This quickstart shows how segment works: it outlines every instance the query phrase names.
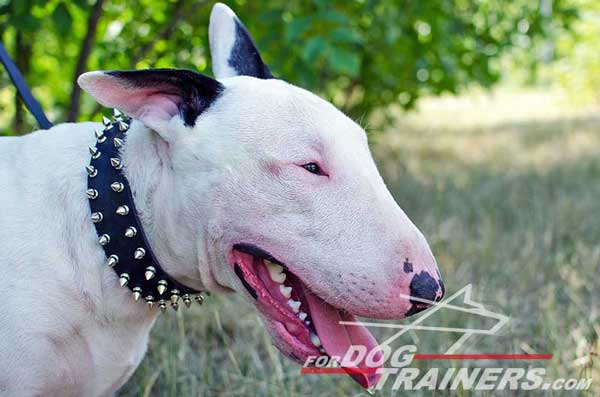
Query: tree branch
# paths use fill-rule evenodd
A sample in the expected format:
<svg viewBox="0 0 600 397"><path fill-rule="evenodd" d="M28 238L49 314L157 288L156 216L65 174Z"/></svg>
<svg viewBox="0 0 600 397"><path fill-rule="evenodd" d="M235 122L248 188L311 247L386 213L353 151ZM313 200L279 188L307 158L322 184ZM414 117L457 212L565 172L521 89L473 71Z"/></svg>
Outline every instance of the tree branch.
<svg viewBox="0 0 600 397"><path fill-rule="evenodd" d="M85 72L87 68L87 61L91 53L97 29L97 27L102 11L102 7L104 0L96 0L88 19L86 36L84 38L80 51L73 78L73 82L71 92L71 99L67 115L67 120L73 123L77 119L80 109L80 105L81 89L77 83L78 76Z"/></svg>

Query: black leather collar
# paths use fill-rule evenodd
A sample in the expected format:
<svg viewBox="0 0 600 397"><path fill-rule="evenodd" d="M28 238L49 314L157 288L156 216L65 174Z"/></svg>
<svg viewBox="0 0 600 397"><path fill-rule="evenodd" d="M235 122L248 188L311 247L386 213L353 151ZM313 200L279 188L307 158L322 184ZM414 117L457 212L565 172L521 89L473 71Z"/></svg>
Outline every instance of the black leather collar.
<svg viewBox="0 0 600 397"><path fill-rule="evenodd" d="M115 109L113 120L103 117L104 130L95 132L97 140L95 147L90 147L91 161L86 168L88 175L88 187L87 194L91 210L91 218L97 231L99 244L102 245L107 257L106 264L114 269L119 278L119 283L122 287L127 286L132 292L133 297L137 302L142 296L151 309L156 302L164 313L168 301L176 311L181 299L188 308L192 301L192 295L196 294L195 299L201 304L203 300L201 292L180 283L167 274L161 267L151 249L143 230L137 213L129 184L122 170L123 165L119 155L119 150L125 143L131 120Z"/></svg>

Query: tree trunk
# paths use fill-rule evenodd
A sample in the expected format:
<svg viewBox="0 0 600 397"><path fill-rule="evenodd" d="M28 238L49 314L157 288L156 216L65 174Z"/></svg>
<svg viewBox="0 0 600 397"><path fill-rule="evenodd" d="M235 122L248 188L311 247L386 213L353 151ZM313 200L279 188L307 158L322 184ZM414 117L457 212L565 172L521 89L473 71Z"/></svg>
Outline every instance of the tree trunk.
<svg viewBox="0 0 600 397"><path fill-rule="evenodd" d="M24 34L20 31L17 31L15 41L15 64L25 79L26 79L30 69L30 61L32 53L32 39L31 34ZM15 88L15 111L13 129L16 134L22 134L26 132L25 123L25 110L21 99L17 90Z"/></svg>
<svg viewBox="0 0 600 397"><path fill-rule="evenodd" d="M76 121L80 111L80 104L81 90L77 82L77 78L87 70L87 61L92 50L97 29L97 25L102 13L102 7L104 0L96 0L88 19L87 27L87 31L80 50L78 59L73 78L73 82L71 92L71 99L67 115L67 121L73 122Z"/></svg>

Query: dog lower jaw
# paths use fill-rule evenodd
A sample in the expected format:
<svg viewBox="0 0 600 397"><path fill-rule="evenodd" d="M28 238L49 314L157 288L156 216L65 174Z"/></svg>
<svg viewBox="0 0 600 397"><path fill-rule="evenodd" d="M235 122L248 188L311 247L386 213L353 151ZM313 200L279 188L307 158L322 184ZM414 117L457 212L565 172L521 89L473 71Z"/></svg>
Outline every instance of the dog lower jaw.
<svg viewBox="0 0 600 397"><path fill-rule="evenodd" d="M343 358L350 346L356 344L365 346L368 351L379 350L377 343L367 329L360 325L346 325L342 322L356 322L356 318L342 309L333 307L311 292L306 285L278 261L260 249L250 248L240 252L235 246L230 253L230 262L236 274L254 301L275 344L283 354L303 364L311 356L328 355ZM373 372L377 368L369 367L364 360L347 370L350 376L362 386L368 388L376 384L381 375ZM381 352L375 352L375 357L381 357Z"/></svg>
<svg viewBox="0 0 600 397"><path fill-rule="evenodd" d="M254 300L257 307L273 330L277 330L281 340L287 345L281 350L301 359L308 355L320 355L318 339L308 311L308 306L303 296L303 292L299 280L295 279L293 275L281 271L274 275L274 266L282 270L281 266L255 256L237 251L233 251L232 256L232 261L235 273Z"/></svg>

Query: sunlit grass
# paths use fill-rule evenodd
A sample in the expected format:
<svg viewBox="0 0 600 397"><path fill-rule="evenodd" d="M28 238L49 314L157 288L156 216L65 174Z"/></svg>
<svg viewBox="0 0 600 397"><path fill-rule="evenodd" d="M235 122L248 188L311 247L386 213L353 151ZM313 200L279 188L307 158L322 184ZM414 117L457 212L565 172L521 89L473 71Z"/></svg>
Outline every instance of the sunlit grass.
<svg viewBox="0 0 600 397"><path fill-rule="evenodd" d="M530 365L547 367L549 380L558 377L594 377L595 386L588 396L600 394L600 371L598 366L600 281L600 121L594 109L570 109L555 92L502 93L426 100L418 112L406 115L384 134L374 136L374 152L386 180L399 203L428 238L438 261L450 294L472 282L475 298L491 309L510 316L511 320L499 337L477 337L464 346L465 352L508 353L554 353L553 361ZM237 296L212 296L202 308L161 318L153 331L147 357L120 395L125 396L298 396L311 395L350 396L360 394L362 390L348 378L341 376L301 376L297 365L282 358L272 346L253 309ZM441 353L457 339L451 334L418 332L407 335L406 343L417 343L420 352ZM433 319L441 326L478 326L477 319L459 317L450 312L439 312ZM519 366L527 363L485 363L489 366L509 365ZM401 391L393 393L387 390L380 395L407 395ZM455 394L423 392L426 396ZM425 370L433 364L419 364ZM514 395L510 391L493 395ZM543 395L540 390L529 395Z"/></svg>

